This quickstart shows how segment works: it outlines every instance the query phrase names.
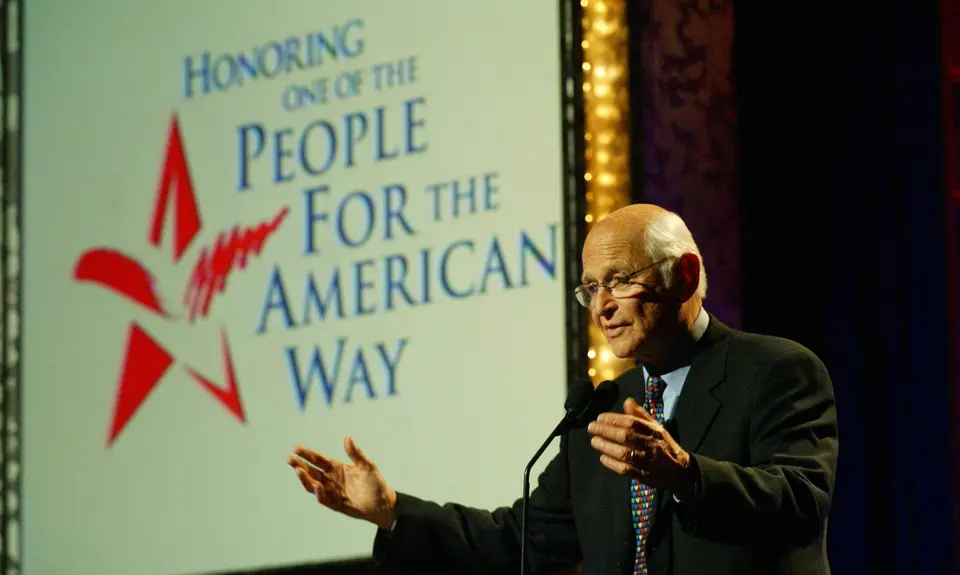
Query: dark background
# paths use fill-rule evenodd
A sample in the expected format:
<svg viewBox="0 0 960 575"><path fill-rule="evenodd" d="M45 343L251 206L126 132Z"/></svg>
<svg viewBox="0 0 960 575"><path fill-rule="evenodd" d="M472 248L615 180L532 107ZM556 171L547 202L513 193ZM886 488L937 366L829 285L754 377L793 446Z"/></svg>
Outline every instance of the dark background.
<svg viewBox="0 0 960 575"><path fill-rule="evenodd" d="M837 483L829 530L829 554L835 574L877 573L936 574L952 572L953 503L951 421L944 158L941 130L941 86L939 6L928 0L890 0L880 4L846 0L842 2L737 2L736 67L740 99L743 328L799 340L821 356L831 371L837 395L841 443Z"/></svg>

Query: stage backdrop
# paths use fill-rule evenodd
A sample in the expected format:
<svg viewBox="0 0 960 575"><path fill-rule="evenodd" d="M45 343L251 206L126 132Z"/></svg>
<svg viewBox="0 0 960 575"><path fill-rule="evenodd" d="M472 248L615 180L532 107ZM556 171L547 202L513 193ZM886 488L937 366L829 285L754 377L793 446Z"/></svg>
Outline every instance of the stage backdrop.
<svg viewBox="0 0 960 575"><path fill-rule="evenodd" d="M522 466L561 414L565 383L559 31L556 1L261 2L229 0L161 3L53 0L30 4L25 15L24 543L26 573L178 574L369 556L375 528L321 509L300 486L284 459L301 442L342 458L343 436L351 433L396 489L483 507L510 503L520 492Z"/></svg>

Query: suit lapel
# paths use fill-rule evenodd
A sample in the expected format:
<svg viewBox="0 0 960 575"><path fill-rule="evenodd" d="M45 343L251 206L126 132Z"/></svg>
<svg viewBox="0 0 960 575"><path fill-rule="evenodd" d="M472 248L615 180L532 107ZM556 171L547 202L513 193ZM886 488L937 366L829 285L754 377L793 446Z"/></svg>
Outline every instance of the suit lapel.
<svg viewBox="0 0 960 575"><path fill-rule="evenodd" d="M688 451L695 451L699 448L721 405L713 391L725 378L727 351L732 330L711 315L709 326L698 344L698 349L676 405L670 430L679 444Z"/></svg>
<svg viewBox="0 0 960 575"><path fill-rule="evenodd" d="M665 427L668 431L684 449L690 452L696 451L700 447L704 437L712 424L721 405L713 393L714 389L725 379L726 361L729 338L733 331L711 315L707 330L697 345L697 350L672 417ZM668 522L664 520L671 505L670 497L660 490L656 503L656 518L654 524L655 533L651 533L651 539L662 538L666 533Z"/></svg>

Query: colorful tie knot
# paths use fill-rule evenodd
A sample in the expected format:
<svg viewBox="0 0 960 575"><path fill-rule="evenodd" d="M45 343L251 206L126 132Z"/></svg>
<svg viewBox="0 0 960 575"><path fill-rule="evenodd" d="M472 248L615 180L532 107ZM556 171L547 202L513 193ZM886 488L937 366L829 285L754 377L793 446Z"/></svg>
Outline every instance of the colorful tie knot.
<svg viewBox="0 0 960 575"><path fill-rule="evenodd" d="M666 385L665 381L660 376L650 375L647 380L646 389L646 399L649 404L657 403L661 402Z"/></svg>

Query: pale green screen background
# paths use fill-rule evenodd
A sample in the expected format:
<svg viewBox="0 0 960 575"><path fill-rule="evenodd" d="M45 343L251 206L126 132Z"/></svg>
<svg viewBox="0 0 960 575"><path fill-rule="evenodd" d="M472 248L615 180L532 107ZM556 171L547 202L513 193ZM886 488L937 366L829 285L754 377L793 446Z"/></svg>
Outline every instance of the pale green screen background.
<svg viewBox="0 0 960 575"><path fill-rule="evenodd" d="M520 495L522 467L561 414L565 386L558 13L556 1L241 1L145 2L51 0L28 3L25 29L24 536L26 574L171 574L214 571L369 556L375 527L322 510L300 486L284 458L300 442L342 458L342 436L351 433L396 489L427 498L485 507L508 504ZM270 141L251 171L252 189L237 192L238 126L257 121L270 130L299 129L320 118L342 127L344 114L384 107L389 137L399 142L403 101L422 96L426 153L373 163L370 136L357 149L357 166L345 170L342 162L321 176L271 183ZM352 19L362 19L363 55L189 99L184 98L184 58L248 52L255 46L330 30ZM416 234L383 241L382 205L372 240L352 250L332 242L331 222L315 225L319 253L304 257L305 188L326 183L332 192L318 206L329 212L344 195L361 188L379 202L381 186L397 181L408 188L406 215ZM204 227L178 266L171 262L171 228L158 250L146 241L172 114L178 115ZM262 251L231 275L224 293L215 295L210 315L191 325L183 319L182 292L201 247L211 245L219 232L268 220L286 205L290 214ZM341 266L345 307L354 307L352 265L371 258L369 299L379 311L366 317L328 318L285 331L278 313L269 316L267 334L256 334L273 267L281 269L293 320L302 323L307 274L324 290L335 266ZM130 321L136 321L177 359L112 446L106 442ZM99 286L73 281L73 267L85 250L115 247L153 271L157 289L180 319L165 320ZM528 286L503 289L499 273L491 275L486 293L460 299L445 297L437 278L440 254L461 239L476 243L450 257L448 274L461 290L482 277L494 236L513 285L520 284L520 231L555 262L553 278L531 257L526 258ZM498 172L497 211L433 222L426 185ZM384 256L407 255L410 286L419 286L419 250L430 248L433 303L383 311ZM301 371L318 345L330 372L338 338L346 338L343 361L330 406L313 378L304 411L297 406L284 349L296 345ZM364 82L358 96L289 112L280 106L285 88L359 69ZM220 329L227 332L247 422L241 423L184 372L185 364L223 384ZM417 82L382 92L373 88L371 66L416 56ZM402 337L408 341L396 368L397 394L389 396L377 342L392 352ZM374 399L358 384L344 402L357 347L364 353ZM363 211L347 211L347 229L361 229Z"/></svg>

